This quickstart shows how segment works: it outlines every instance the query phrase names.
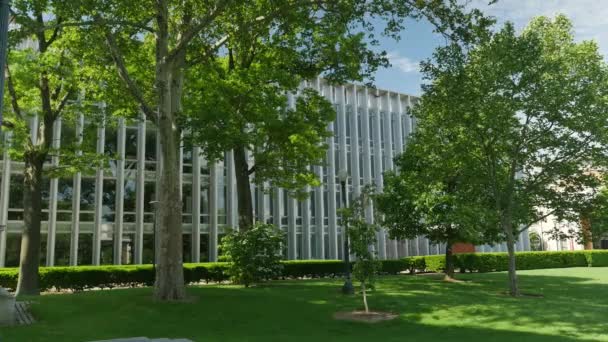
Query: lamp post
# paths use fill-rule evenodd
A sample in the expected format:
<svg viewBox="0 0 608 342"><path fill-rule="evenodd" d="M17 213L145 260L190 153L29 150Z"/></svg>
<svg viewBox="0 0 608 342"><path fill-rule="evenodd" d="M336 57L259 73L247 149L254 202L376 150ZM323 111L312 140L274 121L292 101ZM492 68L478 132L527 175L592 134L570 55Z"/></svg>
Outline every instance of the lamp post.
<svg viewBox="0 0 608 342"><path fill-rule="evenodd" d="M348 224L345 218L343 212L342 217L342 224L343 230L342 234L344 243L344 250L345 278L345 282L342 288L342 294L354 294L354 288L352 284L351 278L350 259L350 255L348 233ZM347 206L347 202L346 185L348 178L348 174L346 170L342 170L338 173L338 177L341 185L342 209L344 210Z"/></svg>

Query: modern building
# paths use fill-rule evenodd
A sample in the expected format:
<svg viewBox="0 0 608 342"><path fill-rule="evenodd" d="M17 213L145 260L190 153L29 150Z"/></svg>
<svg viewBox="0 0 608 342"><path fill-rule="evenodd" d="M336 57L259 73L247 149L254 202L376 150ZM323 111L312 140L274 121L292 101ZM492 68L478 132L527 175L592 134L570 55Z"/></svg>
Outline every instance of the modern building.
<svg viewBox="0 0 608 342"><path fill-rule="evenodd" d="M130 122L123 119L93 129L81 118L77 125L63 125L59 120L54 128L54 146L58 147L85 138L96 138L96 151L113 157L107 166L89 174L76 174L67 178L50 179L45 186L42 232L43 265L120 264L151 263L153 253L154 202L156 187L156 167L157 133L153 125L143 119ZM313 168L322 180L322 186L310 189L310 196L301 202L291 198L281 189L262 190L252 185L255 213L258 220L274 223L286 232L285 257L289 259L334 259L342 257L342 235L336 210L340 206L341 190L338 174L346 170L349 175L347 189L349 199L358 195L365 184L372 184L381 192L383 184L382 173L393 168L393 158L407 147L408 137L416 126L416 121L408 114L417 97L355 85L333 86L318 79L302 85L317 88L335 107L338 117L328 127L335 135L328 139L329 147L325 164ZM237 222L234 165L231 152L226 152L224 162L209 164L200 154L199 148L183 146L181 150L182 160L184 261L192 262L218 260L218 242L228 228ZM0 163L0 226L6 227L0 232L0 267L16 266L18 262L23 214L22 193L23 163L11 160L5 152ZM394 258L413 255L442 254L444 247L432 244L423 237L406 241L393 241L381 230L377 250L380 258ZM529 250L528 232L523 232L517 246L517 250ZM477 247L478 251L506 251L505 245ZM51 164L61 165L61 160L53 156Z"/></svg>

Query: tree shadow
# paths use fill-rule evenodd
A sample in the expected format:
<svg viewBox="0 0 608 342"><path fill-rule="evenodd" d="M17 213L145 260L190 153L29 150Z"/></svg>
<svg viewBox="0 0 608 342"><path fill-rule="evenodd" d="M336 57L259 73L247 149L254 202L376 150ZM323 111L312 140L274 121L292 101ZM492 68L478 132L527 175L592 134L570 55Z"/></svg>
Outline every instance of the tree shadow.
<svg viewBox="0 0 608 342"><path fill-rule="evenodd" d="M370 297L371 309L395 312L401 315L395 321L372 324L338 321L331 318L335 312L359 309L362 305L360 296L345 296L340 293L341 279L327 279L304 281L279 281L252 288L233 286L212 286L190 287L189 292L200 299L194 303L159 303L151 300L151 289L132 289L82 293L74 295L50 295L41 297L39 306L34 308L39 315L40 323L29 327L0 329L0 341L82 341L134 336L189 338L195 341L407 341L538 341L565 342L587 340L607 340L605 320L607 291L605 284L598 284L587 278L534 275L520 275L521 287L530 291L541 286L544 298L511 298L498 294L506 287L506 274L474 274L461 277L475 281L464 283L446 283L427 277L399 276L383 277Z"/></svg>
<svg viewBox="0 0 608 342"><path fill-rule="evenodd" d="M507 274L502 273L479 275L466 275L461 278L475 280L470 283L444 283L430 280L414 282L396 281L391 282L391 288L386 295L379 293L378 300L381 305L389 305L402 312L407 319L416 322L427 322L432 319L441 320L449 324L458 324L458 322L470 322L477 327L493 327L503 330L517 329L522 326L543 331L550 329L557 336L576 338L591 336L595 338L608 340L608 324L604 318L608 312L608 285L595 282L592 278L519 274L519 279L522 292L542 295L542 297L523 297L515 298L505 295ZM403 297L404 301L395 301L393 297Z"/></svg>

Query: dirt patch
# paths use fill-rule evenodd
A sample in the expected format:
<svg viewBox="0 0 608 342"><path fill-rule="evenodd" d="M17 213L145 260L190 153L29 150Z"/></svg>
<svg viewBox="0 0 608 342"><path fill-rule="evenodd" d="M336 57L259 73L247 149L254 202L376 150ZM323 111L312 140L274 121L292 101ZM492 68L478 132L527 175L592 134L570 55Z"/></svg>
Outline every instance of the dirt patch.
<svg viewBox="0 0 608 342"><path fill-rule="evenodd" d="M530 293L520 293L519 295L514 298L544 298L544 295L542 294ZM507 296L511 296L509 292L507 291L503 291L505 292L500 292L500 295Z"/></svg>
<svg viewBox="0 0 608 342"><path fill-rule="evenodd" d="M337 312L333 315L334 319L339 320L353 321L371 323L375 323L392 320L398 317L398 314L389 312L383 312L371 311L366 313L365 311L351 311L347 312Z"/></svg>

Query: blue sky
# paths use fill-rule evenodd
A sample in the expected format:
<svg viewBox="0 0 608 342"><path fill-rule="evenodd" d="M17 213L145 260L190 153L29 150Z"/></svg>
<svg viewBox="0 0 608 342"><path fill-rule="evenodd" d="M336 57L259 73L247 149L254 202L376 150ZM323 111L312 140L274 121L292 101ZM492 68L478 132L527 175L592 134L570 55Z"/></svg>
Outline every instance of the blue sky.
<svg viewBox="0 0 608 342"><path fill-rule="evenodd" d="M592 39L598 42L603 55L608 57L608 0L501 0L496 4L488 6L488 0L471 0L470 5L481 9L486 13L497 18L499 27L506 21L512 21L518 29L523 28L534 17L539 15L552 16L562 12L572 20L575 38L579 40L587 40ZM380 47L389 53L392 68L377 71L375 84L379 88L415 95L421 94L422 75L418 72L419 62L430 57L437 46L446 43L440 35L433 33L433 26L426 22L418 22L410 21L402 34L399 42L383 39Z"/></svg>

